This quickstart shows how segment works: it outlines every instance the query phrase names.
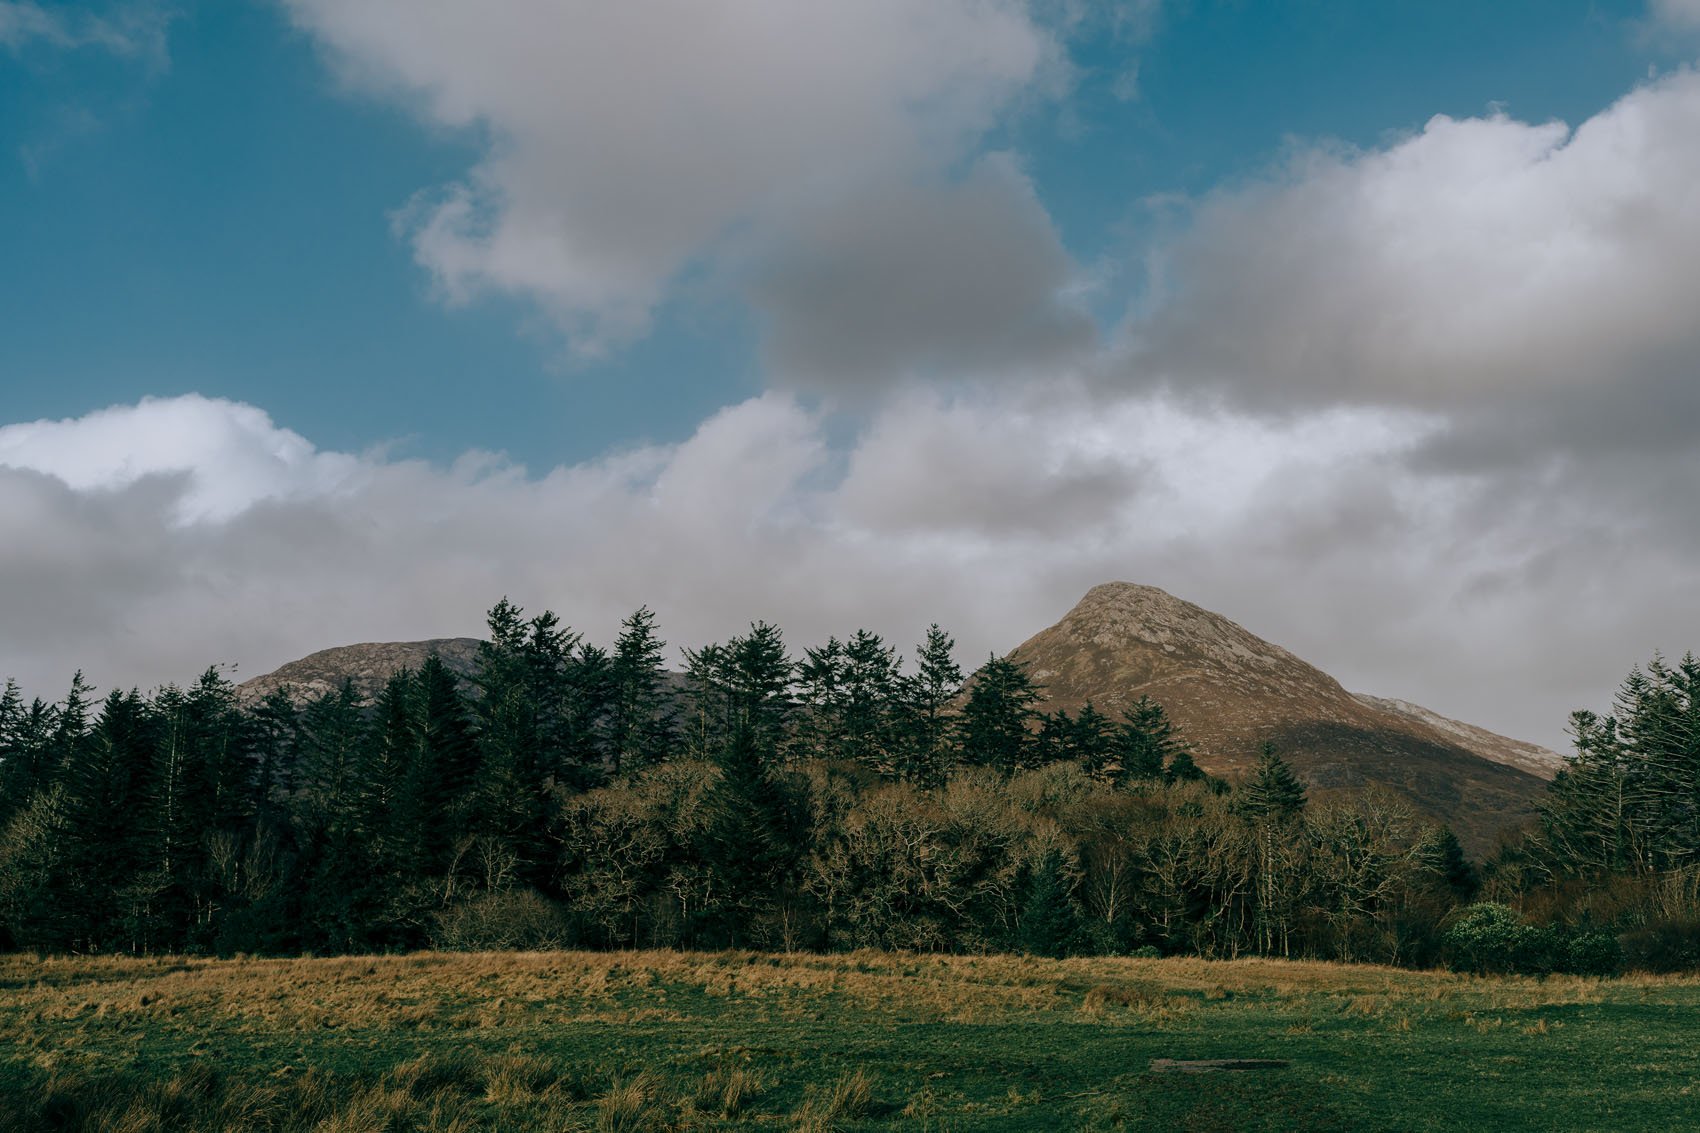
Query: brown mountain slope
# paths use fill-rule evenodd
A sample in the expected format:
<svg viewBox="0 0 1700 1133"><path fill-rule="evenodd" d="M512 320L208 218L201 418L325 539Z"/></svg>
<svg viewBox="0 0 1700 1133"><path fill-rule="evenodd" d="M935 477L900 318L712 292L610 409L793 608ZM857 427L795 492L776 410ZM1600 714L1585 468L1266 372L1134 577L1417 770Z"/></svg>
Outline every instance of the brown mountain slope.
<svg viewBox="0 0 1700 1133"><path fill-rule="evenodd" d="M1046 691L1047 707L1077 711L1087 700L1113 718L1144 694L1163 705L1194 749L1195 758L1209 772L1232 777L1250 768L1264 739L1271 741L1318 794L1380 786L1432 818L1450 823L1473 853L1491 851L1500 834L1529 818L1552 770L1542 770L1542 751L1398 702L1355 697L1330 676L1225 618L1152 587L1117 582L1095 587L1058 623L1027 641L1011 654Z"/></svg>
<svg viewBox="0 0 1700 1133"><path fill-rule="evenodd" d="M287 687L297 704L338 688L346 677L353 680L356 691L366 700L374 698L393 674L404 668L417 671L434 652L450 670L463 677L472 673L480 641L469 638L451 638L412 642L366 643L322 650L237 686L237 695L245 704L263 698L279 687Z"/></svg>

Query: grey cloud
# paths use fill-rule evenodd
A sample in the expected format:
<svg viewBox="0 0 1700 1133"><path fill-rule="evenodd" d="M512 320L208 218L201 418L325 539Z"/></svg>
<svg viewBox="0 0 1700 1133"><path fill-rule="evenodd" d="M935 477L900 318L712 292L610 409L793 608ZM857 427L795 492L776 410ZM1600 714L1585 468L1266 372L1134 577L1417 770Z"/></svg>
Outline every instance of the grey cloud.
<svg viewBox="0 0 1700 1133"><path fill-rule="evenodd" d="M191 399L153 402L62 424L53 452L81 453L76 467L0 469L0 528L29 535L0 543L0 675L17 675L31 691L56 696L77 666L102 686L190 679L209 662L237 662L250 675L329 644L477 633L486 607L504 593L530 608L552 607L596 641L611 638L622 615L647 602L676 646L722 639L758 617L782 624L796 648L863 625L906 647L935 619L956 635L966 662L1008 649L1062 614L1091 584L1119 577L1150 583L1222 612L1328 670L1356 689L1401 697L1521 737L1557 744L1569 708L1601 704L1632 662L1700 644L1700 613L1681 597L1700 589L1692 520L1663 527L1630 493L1651 483L1628 465L1606 478L1521 472L1523 482L1414 466L1411 457L1438 429L1434 418L1389 410L1328 410L1279 420L1145 396L1093 401L1065 382L952 397L912 393L888 402L843 450L828 442L829 422L772 393L714 415L686 442L530 475L491 456L472 456L453 467L320 452L249 407ZM190 426L215 434L194 452L187 467L159 468L158 441ZM206 482L245 484L246 500L223 496L216 512L192 505ZM1697 470L1690 464L1670 473L1669 488Z"/></svg>
<svg viewBox="0 0 1700 1133"><path fill-rule="evenodd" d="M776 381L845 392L874 389L908 378L996 377L1058 366L1085 349L1095 336L1092 321L1066 298L1075 271L1030 183L1007 157L986 158L958 183L892 184L857 192L832 207L809 209L782 228L767 254L759 257L749 295L767 325L766 358Z"/></svg>
<svg viewBox="0 0 1700 1133"><path fill-rule="evenodd" d="M419 259L451 302L499 292L537 302L583 352L607 351L645 332L652 311L682 271L748 252L768 215L807 216L809 202L854 193L859 185L931 177L975 152L984 134L1022 97L1066 71L1059 46L1021 0L922 0L820 5L777 0L661 5L529 0L491 6L448 0L287 0L295 20L329 50L351 84L403 98L433 123L482 130L488 153L462 182L421 194L399 217Z"/></svg>

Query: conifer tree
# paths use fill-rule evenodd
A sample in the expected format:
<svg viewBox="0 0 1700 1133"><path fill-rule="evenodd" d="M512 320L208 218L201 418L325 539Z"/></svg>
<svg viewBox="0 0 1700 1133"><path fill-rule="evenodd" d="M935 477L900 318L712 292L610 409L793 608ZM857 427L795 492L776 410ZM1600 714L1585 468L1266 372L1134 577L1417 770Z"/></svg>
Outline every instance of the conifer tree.
<svg viewBox="0 0 1700 1133"><path fill-rule="evenodd" d="M296 749L299 713L294 701L284 688L273 689L246 713L248 733L246 743L254 762L252 790L256 825L262 829L277 827L283 820L288 796L293 786L298 757Z"/></svg>
<svg viewBox="0 0 1700 1133"><path fill-rule="evenodd" d="M328 831L338 835L352 835L358 826L361 807L364 724L361 700L351 680L346 679L335 691L327 691L307 702L301 713L297 747L299 763L295 771L297 811L312 829Z"/></svg>
<svg viewBox="0 0 1700 1133"><path fill-rule="evenodd" d="M142 848L135 811L145 798L156 736L152 711L135 690L123 695L115 690L104 700L87 743L81 744L63 774L63 876L57 879L55 902L64 918L66 945L78 951L107 951L121 943L124 928L117 898L128 884Z"/></svg>
<svg viewBox="0 0 1700 1133"><path fill-rule="evenodd" d="M1233 809L1240 815L1252 820L1281 824L1296 818L1303 810L1306 803L1306 789L1279 753L1273 741L1265 740L1260 749L1259 762L1250 777L1235 789Z"/></svg>
<svg viewBox="0 0 1700 1133"><path fill-rule="evenodd" d="M569 650L578 644L549 611L527 622L521 609L504 598L489 612L489 639L480 645L475 680L479 693L475 700L478 771L472 791L471 833L491 840L516 862L538 868L534 855L543 827L545 785L564 769L564 721L569 707L565 668Z"/></svg>
<svg viewBox="0 0 1700 1133"><path fill-rule="evenodd" d="M1170 756L1169 762L1163 770L1162 777L1164 784L1173 785L1178 783L1201 782L1208 778L1203 769L1199 767L1188 748L1182 746Z"/></svg>
<svg viewBox="0 0 1700 1133"><path fill-rule="evenodd" d="M13 813L25 806L43 781L46 761L46 737L51 731L49 709L39 698L26 708L17 682L9 679L0 693L0 825Z"/></svg>
<svg viewBox="0 0 1700 1133"><path fill-rule="evenodd" d="M1035 717L1038 721L1038 728L1032 739L1028 762L1033 766L1043 766L1059 762L1072 761L1075 757L1075 722L1063 709L1053 713L1038 712Z"/></svg>
<svg viewBox="0 0 1700 1133"><path fill-rule="evenodd" d="M1109 777L1117 755L1116 731L1109 719L1088 701L1074 718L1069 737L1069 758L1080 763L1083 769L1096 780L1104 781Z"/></svg>
<svg viewBox="0 0 1700 1133"><path fill-rule="evenodd" d="M1050 845L1026 871L1022 886L1020 916L1016 942L1021 951L1031 954L1060 958L1075 953L1080 942L1081 922L1079 910L1073 897L1073 886L1062 851Z"/></svg>
<svg viewBox="0 0 1700 1133"><path fill-rule="evenodd" d="M972 676L969 696L960 720L964 759L978 765L991 766L1007 777L1029 766L1034 743L1030 725L1036 714L1034 707L1040 696L1023 664L1012 659L993 656Z"/></svg>
<svg viewBox="0 0 1700 1133"><path fill-rule="evenodd" d="M942 783L960 756L949 712L950 706L961 690L964 674L954 658L955 641L935 623L929 627L925 640L916 650L916 674L904 681L900 689L902 721L899 726L899 741L901 748L901 775L922 787L933 787Z"/></svg>
<svg viewBox="0 0 1700 1133"><path fill-rule="evenodd" d="M791 710L795 665L787 655L780 630L765 622L755 622L748 634L695 650L685 650L693 710L690 741L696 756L718 761L734 739L747 729L749 742L764 758L777 759L785 736L785 726Z"/></svg>
<svg viewBox="0 0 1700 1133"><path fill-rule="evenodd" d="M1256 876L1257 902L1254 915L1259 949L1267 953L1288 953L1292 918L1285 881L1291 871L1285 865L1281 848L1307 802L1304 787L1279 754L1273 741L1265 740L1261 746L1259 761L1251 776L1239 785L1234 794L1232 810L1252 825L1257 849Z"/></svg>
<svg viewBox="0 0 1700 1133"><path fill-rule="evenodd" d="M665 643L657 636L654 613L645 605L624 620L613 650L611 670L612 695L606 723L607 745L614 775L655 765L667 758L673 739L673 718L663 662Z"/></svg>
<svg viewBox="0 0 1700 1133"><path fill-rule="evenodd" d="M841 719L843 754L886 778L896 778L899 764L897 726L899 690L899 662L894 648L886 646L879 636L866 630L858 630L845 645L843 675L844 698Z"/></svg>
<svg viewBox="0 0 1700 1133"><path fill-rule="evenodd" d="M435 652L422 665L418 679L422 708L421 762L417 768L415 794L425 828L421 847L436 869L442 867L453 844L471 828L475 811L472 793L479 774L478 751L465 702L456 678Z"/></svg>
<svg viewBox="0 0 1700 1133"><path fill-rule="evenodd" d="M1122 721L1115 727L1112 741L1115 761L1119 769L1116 777L1122 782L1154 782L1160 779L1195 778L1197 769L1189 756L1177 775L1166 775L1166 767L1185 748L1176 735L1174 726L1160 704L1143 695L1135 704L1124 712Z"/></svg>

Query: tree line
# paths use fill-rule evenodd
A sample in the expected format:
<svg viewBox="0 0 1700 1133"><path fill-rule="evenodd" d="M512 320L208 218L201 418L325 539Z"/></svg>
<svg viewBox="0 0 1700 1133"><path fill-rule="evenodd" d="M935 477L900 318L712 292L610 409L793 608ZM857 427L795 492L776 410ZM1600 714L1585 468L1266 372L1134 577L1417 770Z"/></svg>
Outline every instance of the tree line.
<svg viewBox="0 0 1700 1133"><path fill-rule="evenodd" d="M607 648L587 642L548 612L531 617L504 599L464 680L436 657L392 676L368 704L350 682L299 705L284 689L247 704L216 668L189 687L110 693L97 702L80 675L60 702L27 701L12 683L0 695L0 947L97 953L369 951L438 947L726 947L836 949L866 946L957 951L1255 953L1428 964L1447 953L1449 932L1483 883L1452 835L1384 797L1315 803L1272 746L1237 785L1204 775L1162 707L1144 698L1114 720L1088 704L1075 714L1040 711L1042 692L1018 662L994 657L965 678L949 635L932 626L909 662L867 630L792 655L777 627L758 621L743 635L685 652L684 676L668 673L653 613L640 608ZM1541 829L1489 862L1489 894L1553 921L1548 967L1579 966L1563 942L1598 925L1542 895L1584 874L1592 885L1615 870L1668 878L1700 852L1700 795L1673 757L1629 755L1658 747L1651 724L1622 713L1578 732L1578 762L1555 786ZM1684 681L1693 712L1694 671L1654 667L1641 700L1676 720L1666 687ZM1614 826L1602 809L1610 784L1629 806ZM1663 780L1621 770L1637 758L1654 759Z"/></svg>

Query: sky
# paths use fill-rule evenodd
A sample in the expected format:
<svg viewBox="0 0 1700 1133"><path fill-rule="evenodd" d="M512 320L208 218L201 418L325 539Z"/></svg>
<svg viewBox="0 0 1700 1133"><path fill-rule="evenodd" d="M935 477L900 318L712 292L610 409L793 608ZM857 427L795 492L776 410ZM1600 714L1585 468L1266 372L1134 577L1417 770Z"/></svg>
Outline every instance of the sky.
<svg viewBox="0 0 1700 1133"><path fill-rule="evenodd" d="M1096 582L1145 582L1224 614L1362 690L1563 749L1571 709L1604 709L1630 665L1700 644L1700 0L1327 3L1322 0L527 0L0 0L0 674L55 700L80 668L98 688L155 687L224 664L238 680L332 644L474 634L502 595L605 641L644 603L675 647L722 640L761 618L782 626L795 650L866 626L906 650L938 621L970 667L1051 624Z"/></svg>

